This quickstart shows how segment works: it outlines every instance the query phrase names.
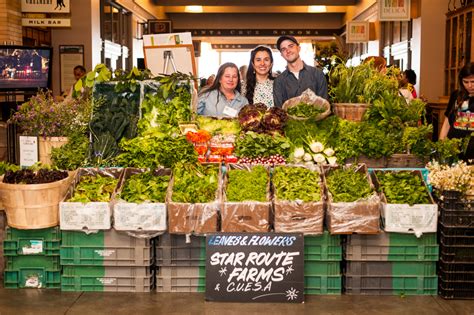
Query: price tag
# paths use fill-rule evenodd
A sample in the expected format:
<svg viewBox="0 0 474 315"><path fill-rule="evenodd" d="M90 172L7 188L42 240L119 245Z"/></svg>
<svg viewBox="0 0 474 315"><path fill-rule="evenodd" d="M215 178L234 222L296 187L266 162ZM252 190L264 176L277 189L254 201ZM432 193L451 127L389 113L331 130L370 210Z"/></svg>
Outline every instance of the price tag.
<svg viewBox="0 0 474 315"><path fill-rule="evenodd" d="M239 112L235 109L229 106L226 106L223 111L223 114L227 116L234 117L236 117L238 113Z"/></svg>

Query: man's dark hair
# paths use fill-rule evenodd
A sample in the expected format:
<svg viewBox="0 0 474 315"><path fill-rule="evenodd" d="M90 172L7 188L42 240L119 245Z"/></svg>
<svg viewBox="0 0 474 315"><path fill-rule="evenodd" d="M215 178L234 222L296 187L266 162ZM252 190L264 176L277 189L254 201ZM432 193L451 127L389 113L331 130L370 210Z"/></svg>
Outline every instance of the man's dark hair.
<svg viewBox="0 0 474 315"><path fill-rule="evenodd" d="M75 66L73 70L75 71L76 70L80 70L85 73L87 72L84 66L80 65L76 65L78 66Z"/></svg>
<svg viewBox="0 0 474 315"><path fill-rule="evenodd" d="M408 69L404 71L405 76L407 80L410 84L415 85L417 80L417 77L415 71L411 69Z"/></svg>

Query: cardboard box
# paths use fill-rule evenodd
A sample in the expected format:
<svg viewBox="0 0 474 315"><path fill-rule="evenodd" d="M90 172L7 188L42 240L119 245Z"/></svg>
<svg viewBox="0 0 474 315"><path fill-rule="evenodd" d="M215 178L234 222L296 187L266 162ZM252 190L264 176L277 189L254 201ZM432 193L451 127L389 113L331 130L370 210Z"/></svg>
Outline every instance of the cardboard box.
<svg viewBox="0 0 474 315"><path fill-rule="evenodd" d="M228 202L224 194L224 203L221 213L221 232L268 232L270 228L270 212L271 206L269 173L267 168L267 201L265 202L252 201L240 202ZM252 166L248 165L228 164L225 169L229 170L234 169L251 170ZM224 192L227 185L227 177L225 177L224 184Z"/></svg>
<svg viewBox="0 0 474 315"><path fill-rule="evenodd" d="M122 191L127 180L133 175L139 174L148 171L147 169L126 168L118 187L113 209L114 227L116 230L129 231L148 231L165 232L167 228L167 208L165 202L159 203L152 202L134 203L127 202L119 198L119 195ZM156 169L153 174L156 176L171 176L171 169Z"/></svg>
<svg viewBox="0 0 474 315"><path fill-rule="evenodd" d="M416 170L410 172L414 175L420 177L427 192L430 200L430 204L416 204L412 205L406 204L389 204L380 186L380 184L377 178L377 172L398 172L393 170L387 171L379 170L373 173L374 183L381 196L382 206L382 213L383 229L388 232L411 233L418 235L424 233L437 232L438 212L438 207L432 197L420 171Z"/></svg>
<svg viewBox="0 0 474 315"><path fill-rule="evenodd" d="M75 188L79 183L82 176L89 175L93 176L98 175L113 177L120 180L123 170L122 168L99 169L89 168L91 169L82 168L79 169L73 182L70 187L69 191L64 199L59 205L60 217L60 226L61 230L107 230L111 228L111 220L113 204L112 200L114 199L115 192L111 197L111 201L107 202L90 202L86 203L76 202L68 202L67 200L73 196Z"/></svg>
<svg viewBox="0 0 474 315"><path fill-rule="evenodd" d="M354 233L363 234L375 234L380 233L380 216L381 208L380 199L375 192L375 188L369 175L365 164L361 164L357 166L356 171L365 174L370 186L374 188L374 194L366 200L351 202L333 202L332 197L327 188L326 177L331 170L343 167L350 167L351 165L332 167L334 166L325 167L323 180L328 198L328 204L326 217L328 229L331 234L350 234Z"/></svg>

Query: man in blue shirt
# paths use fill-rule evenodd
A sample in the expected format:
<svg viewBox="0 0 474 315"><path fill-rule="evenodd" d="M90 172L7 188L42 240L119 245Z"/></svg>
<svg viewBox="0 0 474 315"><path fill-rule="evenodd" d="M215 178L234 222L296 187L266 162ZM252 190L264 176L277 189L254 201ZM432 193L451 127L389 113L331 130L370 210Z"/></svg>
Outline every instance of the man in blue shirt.
<svg viewBox="0 0 474 315"><path fill-rule="evenodd" d="M274 80L274 105L278 107L282 107L283 103L289 99L300 95L309 88L317 95L326 99L328 99L328 91L327 82L322 70L305 64L302 60L299 54L301 49L297 40L293 36L285 35L278 38L277 43L277 47L283 57L287 62L287 69Z"/></svg>

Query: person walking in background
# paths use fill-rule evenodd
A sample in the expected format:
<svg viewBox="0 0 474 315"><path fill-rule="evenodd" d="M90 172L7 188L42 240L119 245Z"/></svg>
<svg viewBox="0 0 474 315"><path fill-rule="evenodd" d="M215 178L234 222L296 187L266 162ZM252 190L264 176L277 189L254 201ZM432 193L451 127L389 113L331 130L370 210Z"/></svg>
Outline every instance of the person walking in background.
<svg viewBox="0 0 474 315"><path fill-rule="evenodd" d="M417 77L415 71L411 69L408 69L402 72L402 82L403 86L407 88L410 92L413 97L413 98L417 98L417 93L415 87L417 79Z"/></svg>
<svg viewBox="0 0 474 315"><path fill-rule="evenodd" d="M76 65L73 69L73 74L76 81L75 82L71 87L67 93L68 94L63 94L63 97L67 100L77 97L84 91L84 86L81 92L75 91L75 86L78 80L82 79L82 77L86 75L87 71L85 67L81 65Z"/></svg>
<svg viewBox="0 0 474 315"><path fill-rule="evenodd" d="M440 141L446 138L470 138L466 150L459 156L466 161L474 159L474 136L472 135L474 132L474 63L467 63L460 71L458 76L459 80L459 89L455 91L451 94L447 108L445 112L445 118L439 137Z"/></svg>
<svg viewBox="0 0 474 315"><path fill-rule="evenodd" d="M216 77L212 85L203 89L199 94L197 109L197 113L200 115L221 117L220 116L236 117L238 113L243 106L248 104L248 100L239 92L241 87L239 68L233 63L225 63L219 67Z"/></svg>
<svg viewBox="0 0 474 315"><path fill-rule="evenodd" d="M252 50L246 78L242 87L242 93L251 104L262 103L269 107L273 107L274 102L273 97L273 88L274 78L272 74L273 60L272 52L270 48L263 46L259 46Z"/></svg>
<svg viewBox="0 0 474 315"><path fill-rule="evenodd" d="M317 95L326 99L328 99L328 91L327 82L323 72L319 69L308 65L303 62L299 54L301 49L297 40L292 36L283 35L279 37L276 45L282 56L287 62L287 67L285 71L274 80L274 106L281 107L285 101L293 97L300 96L303 92L309 88Z"/></svg>

